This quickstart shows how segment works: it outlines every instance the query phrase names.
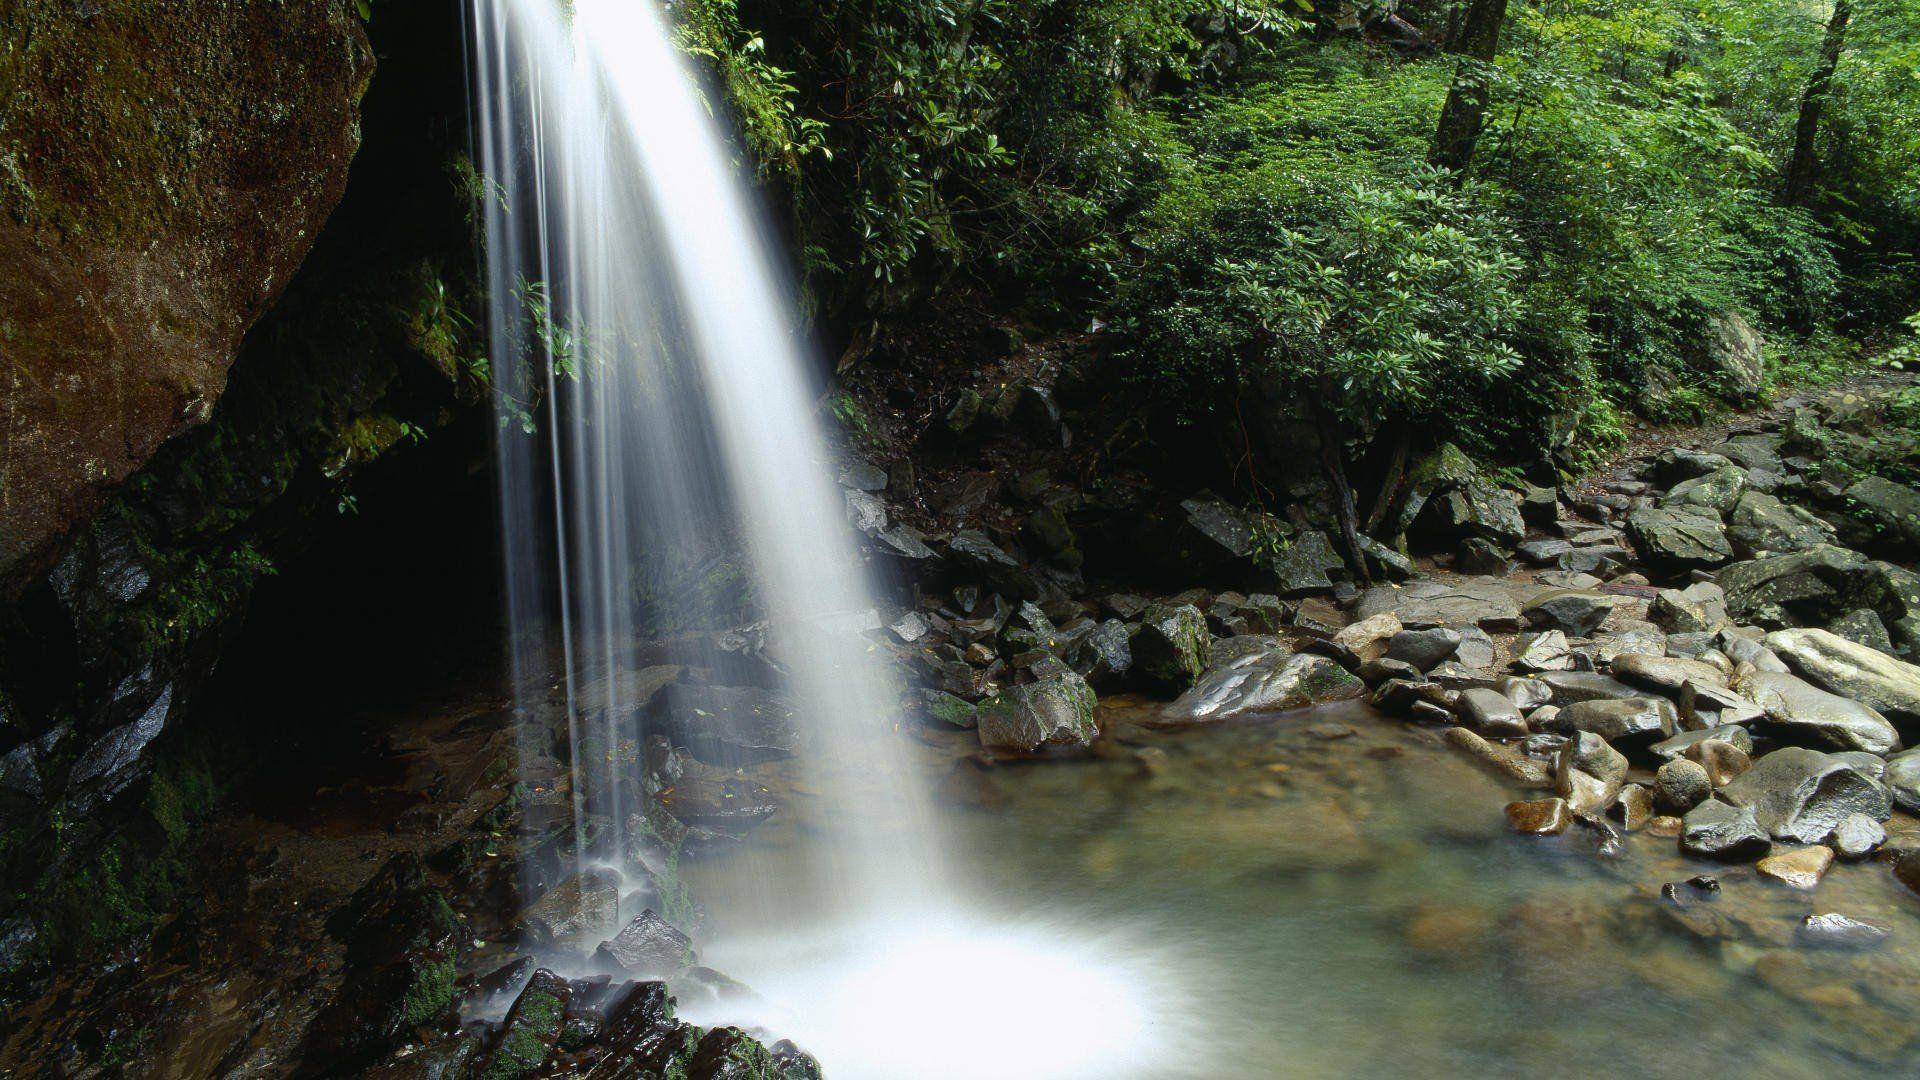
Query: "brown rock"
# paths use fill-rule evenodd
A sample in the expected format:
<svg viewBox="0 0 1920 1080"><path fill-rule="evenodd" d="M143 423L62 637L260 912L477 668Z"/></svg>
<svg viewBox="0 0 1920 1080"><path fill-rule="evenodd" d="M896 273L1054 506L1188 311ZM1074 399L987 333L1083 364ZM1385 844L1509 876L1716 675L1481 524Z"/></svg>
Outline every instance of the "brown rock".
<svg viewBox="0 0 1920 1080"><path fill-rule="evenodd" d="M1798 889L1810 890L1816 887L1834 859L1833 851L1821 844L1767 856L1757 863L1756 868L1761 874Z"/></svg>
<svg viewBox="0 0 1920 1080"><path fill-rule="evenodd" d="M1683 821L1679 817L1667 815L1661 815L1650 818L1647 824L1647 831L1654 836L1666 838L1677 837L1683 830Z"/></svg>
<svg viewBox="0 0 1920 1080"><path fill-rule="evenodd" d="M1557 798L1514 802L1507 805L1505 813L1509 822L1516 832L1532 835L1554 835L1564 832L1572 820L1572 811L1566 800Z"/></svg>
<svg viewBox="0 0 1920 1080"><path fill-rule="evenodd" d="M86 19L66 0L25 0L8 5L6 35L17 56L0 67L0 161L10 162L0 189L0 325L5 328L0 414L8 417L0 463L7 526L0 534L0 593L49 563L59 542L168 439L208 418L244 334L286 285L341 196L359 137L359 103L372 71L372 52L352 5L322 0L181 5L162 15L115 4Z"/></svg>
<svg viewBox="0 0 1920 1080"><path fill-rule="evenodd" d="M1717 789L1748 771L1752 764L1750 756L1728 741L1716 739L1709 739L1691 745L1682 752L1683 757L1698 764L1706 771L1711 785Z"/></svg>

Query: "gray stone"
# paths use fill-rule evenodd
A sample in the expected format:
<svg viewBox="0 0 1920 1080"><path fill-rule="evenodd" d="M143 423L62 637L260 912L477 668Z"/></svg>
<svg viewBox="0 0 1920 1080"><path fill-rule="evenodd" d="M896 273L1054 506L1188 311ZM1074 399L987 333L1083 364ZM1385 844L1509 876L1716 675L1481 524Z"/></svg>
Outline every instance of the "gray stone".
<svg viewBox="0 0 1920 1080"><path fill-rule="evenodd" d="M1195 683L1203 670L1210 640L1203 615L1194 605L1161 603L1150 606L1142 615L1141 624L1130 634L1129 643L1133 671L1160 688L1183 691Z"/></svg>
<svg viewBox="0 0 1920 1080"><path fill-rule="evenodd" d="M1454 656L1463 641L1459 630L1445 627L1434 627L1421 630L1402 630L1389 640L1386 653L1387 657L1404 662L1423 672Z"/></svg>
<svg viewBox="0 0 1920 1080"><path fill-rule="evenodd" d="M977 733L983 747L1029 752L1047 748L1084 748L1099 735L1095 715L1097 695L1078 673L1061 667L1029 684L1018 686L981 703L977 716Z"/></svg>
<svg viewBox="0 0 1920 1080"><path fill-rule="evenodd" d="M1719 669L1703 662L1669 657L1638 654L1627 654L1615 657L1611 665L1612 673L1624 682L1674 696L1690 681L1701 686L1724 686L1725 677Z"/></svg>
<svg viewBox="0 0 1920 1080"><path fill-rule="evenodd" d="M1845 490L1844 497L1853 517L1859 519L1875 531L1884 541L1903 545L1909 552L1920 545L1920 491L1869 473Z"/></svg>
<svg viewBox="0 0 1920 1080"><path fill-rule="evenodd" d="M1768 721L1790 733L1812 738L1839 749L1862 750L1884 756L1900 748L1900 739L1893 726L1876 710L1822 690L1790 674L1770 672L1744 672L1735 679L1734 690L1749 699L1765 713Z"/></svg>
<svg viewBox="0 0 1920 1080"><path fill-rule="evenodd" d="M1799 941L1807 946L1819 948L1860 949L1873 947L1885 941L1892 931L1880 923L1857 919L1838 913L1816 913L1805 916L1798 933Z"/></svg>
<svg viewBox="0 0 1920 1080"><path fill-rule="evenodd" d="M1889 790L1894 801L1902 808L1910 812L1920 814L1920 748L1897 754L1887 759L1881 779Z"/></svg>
<svg viewBox="0 0 1920 1080"><path fill-rule="evenodd" d="M1806 680L1833 693L1864 704L1897 721L1920 722L1920 667L1897 659L1878 650L1819 629L1789 629L1768 634L1765 645Z"/></svg>
<svg viewBox="0 0 1920 1080"><path fill-rule="evenodd" d="M1673 705L1663 699L1635 698L1622 700L1597 699L1578 702L1562 707L1556 721L1557 729L1592 732L1613 743L1630 744L1646 744L1672 736L1677 728Z"/></svg>
<svg viewBox="0 0 1920 1080"><path fill-rule="evenodd" d="M1722 651L1735 663L1749 665L1758 671L1785 673L1791 671L1783 661L1763 644L1764 634L1757 638L1723 631L1720 637Z"/></svg>
<svg viewBox="0 0 1920 1080"><path fill-rule="evenodd" d="M1773 628L1822 623L1863 605L1856 600L1876 587L1880 575L1870 560L1857 552L1823 543L1807 550L1763 557L1725 567L1715 578L1726 592L1729 616L1742 622Z"/></svg>
<svg viewBox="0 0 1920 1080"><path fill-rule="evenodd" d="M1680 573L1690 569L1714 567L1731 560L1734 555L1719 515L1710 509L1691 507L1647 507L1630 512L1627 521L1628 532L1639 552L1646 561L1665 572Z"/></svg>
<svg viewBox="0 0 1920 1080"><path fill-rule="evenodd" d="M1856 812L1844 817L1833 831L1831 842L1838 857L1847 861L1858 861L1867 858L1885 842L1886 834L1883 826L1869 815Z"/></svg>
<svg viewBox="0 0 1920 1080"><path fill-rule="evenodd" d="M1304 530L1290 538L1266 559L1266 567L1274 582L1274 590L1280 597L1295 597L1332 588L1332 575L1344 575L1346 567L1327 534L1319 530Z"/></svg>
<svg viewBox="0 0 1920 1080"><path fill-rule="evenodd" d="M1554 671L1540 674L1537 680L1548 685L1552 691L1554 704L1563 707L1589 700L1621 700L1640 696L1640 691L1606 675L1594 672L1572 671Z"/></svg>
<svg viewBox="0 0 1920 1080"><path fill-rule="evenodd" d="M566 878L521 912L516 924L537 941L582 955L616 929L622 878L612 869L591 869Z"/></svg>
<svg viewBox="0 0 1920 1080"><path fill-rule="evenodd" d="M1573 548L1572 542L1564 539L1535 539L1522 542L1515 547L1515 553L1528 562L1538 566L1555 566L1560 556Z"/></svg>
<svg viewBox="0 0 1920 1080"><path fill-rule="evenodd" d="M1720 741L1725 742L1750 755L1754 747L1752 736L1745 728L1728 725L1702 730L1686 731L1652 745L1649 749L1655 758L1664 761L1687 756L1691 748L1708 741Z"/></svg>
<svg viewBox="0 0 1920 1080"><path fill-rule="evenodd" d="M1710 510L1721 517L1730 511L1748 487L1748 475L1745 469L1730 464L1705 475L1681 482L1673 487L1661 500L1661 506L1673 508L1691 507Z"/></svg>
<svg viewBox="0 0 1920 1080"><path fill-rule="evenodd" d="M1455 711L1467 726L1483 736L1494 738L1520 737L1528 734L1528 726L1519 709L1510 699L1494 690L1482 688L1470 688L1460 692Z"/></svg>
<svg viewBox="0 0 1920 1080"><path fill-rule="evenodd" d="M1758 706L1735 694L1718 683L1699 683L1690 680L1682 684L1678 697L1678 708L1681 726L1687 731L1749 724L1765 716Z"/></svg>
<svg viewBox="0 0 1920 1080"><path fill-rule="evenodd" d="M1513 677L1505 677L1496 681L1493 688L1504 695L1523 711L1531 711L1547 705L1552 701L1552 689L1544 683L1534 679Z"/></svg>
<svg viewBox="0 0 1920 1080"><path fill-rule="evenodd" d="M1529 672L1562 671L1572 668L1574 661L1566 634L1558 629L1522 635L1514 643L1514 666L1519 670Z"/></svg>
<svg viewBox="0 0 1920 1080"><path fill-rule="evenodd" d="M1461 635L1461 641L1452 659L1467 669L1482 670L1492 667L1498 654L1495 645L1489 633L1476 626L1456 627Z"/></svg>
<svg viewBox="0 0 1920 1080"><path fill-rule="evenodd" d="M647 909L637 916L613 938L600 945L595 957L630 975L643 978L672 976L687 968L695 959L691 939L652 910Z"/></svg>
<svg viewBox="0 0 1920 1080"><path fill-rule="evenodd" d="M1383 585L1366 590L1354 610L1355 617L1363 619L1385 612L1396 613L1405 629L1448 627L1459 629L1476 626L1490 632L1513 632L1521 628L1519 607L1510 590L1492 581L1470 580L1449 584L1426 580L1411 582L1403 586Z"/></svg>
<svg viewBox="0 0 1920 1080"><path fill-rule="evenodd" d="M1683 814L1711 797L1713 789L1710 777L1705 768L1696 762L1682 757L1665 762L1656 772L1653 790L1656 804L1670 813Z"/></svg>
<svg viewBox="0 0 1920 1080"><path fill-rule="evenodd" d="M1741 559L1757 559L1776 554L1802 551L1817 545L1833 543L1834 537L1833 527L1805 509L1787 504L1773 495L1749 489L1741 496L1727 516L1727 537Z"/></svg>
<svg viewBox="0 0 1920 1080"><path fill-rule="evenodd" d="M1558 630L1570 636L1589 636L1604 622L1618 602L1615 597L1602 593L1572 590L1554 590L1535 597L1521 613L1530 626L1544 630Z"/></svg>
<svg viewBox="0 0 1920 1080"><path fill-rule="evenodd" d="M1718 631L1727 621L1727 611L1724 591L1717 584L1710 582L1697 582L1683 589L1662 589L1649 606L1649 618L1669 634Z"/></svg>
<svg viewBox="0 0 1920 1080"><path fill-rule="evenodd" d="M1572 735L1556 757L1556 776L1576 769L1597 779L1616 793L1624 782L1628 771L1628 762L1625 756L1616 750L1605 739L1583 730Z"/></svg>
<svg viewBox="0 0 1920 1080"><path fill-rule="evenodd" d="M952 537L947 546L949 557L963 572L977 578L1001 595L1016 599L1037 600L1041 592L1037 579L1015 559L978 530L965 530Z"/></svg>
<svg viewBox="0 0 1920 1080"><path fill-rule="evenodd" d="M1723 386L1738 400L1756 399L1765 388L1765 341L1741 313L1731 310L1724 310L1709 316L1690 347L1704 369L1717 373Z"/></svg>
<svg viewBox="0 0 1920 1080"><path fill-rule="evenodd" d="M1862 608L1847 613L1827 624L1827 630L1839 637L1888 654L1895 653L1895 646L1885 622L1876 611Z"/></svg>
<svg viewBox="0 0 1920 1080"><path fill-rule="evenodd" d="M1757 822L1775 839L1805 844L1822 843L1850 814L1861 813L1877 821L1885 821L1892 812L1887 789L1831 755L1799 747L1787 747L1762 756L1751 769L1721 789L1721 796L1732 805L1752 808Z"/></svg>
<svg viewBox="0 0 1920 1080"><path fill-rule="evenodd" d="M1262 654L1245 656L1206 673L1197 685L1162 710L1161 723L1188 724L1219 720L1250 713L1278 711L1362 696L1366 691L1364 684L1329 657L1311 654L1291 654L1280 648Z"/></svg>
<svg viewBox="0 0 1920 1080"><path fill-rule="evenodd" d="M1718 800L1710 799L1699 804L1683 815L1680 850L1693 855L1731 861L1744 861L1766 855L1771 846L1767 833L1760 827L1751 808L1733 806Z"/></svg>

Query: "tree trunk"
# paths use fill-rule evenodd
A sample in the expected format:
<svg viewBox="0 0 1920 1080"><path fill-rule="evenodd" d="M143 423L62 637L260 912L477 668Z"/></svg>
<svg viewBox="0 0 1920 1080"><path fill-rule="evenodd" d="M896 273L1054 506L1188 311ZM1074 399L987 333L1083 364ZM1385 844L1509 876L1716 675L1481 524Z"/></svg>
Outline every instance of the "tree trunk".
<svg viewBox="0 0 1920 1080"><path fill-rule="evenodd" d="M1333 492L1340 534L1352 569L1363 584L1371 584L1371 577L1359 536L1357 505L1345 468L1342 434L1339 421L1331 407L1331 379L1322 375L1320 390L1311 397L1320 448L1321 465Z"/></svg>
<svg viewBox="0 0 1920 1080"><path fill-rule="evenodd" d="M1789 205L1801 205L1810 194L1816 169L1815 143L1824 104L1845 43L1845 34L1850 15L1850 0L1837 0L1823 39L1820 57L1804 91L1795 130L1793 149L1786 169L1782 198Z"/></svg>
<svg viewBox="0 0 1920 1080"><path fill-rule="evenodd" d="M1471 0L1457 35L1448 44L1449 50L1461 57L1442 111L1430 160L1460 177L1470 165L1489 101L1488 66L1495 55L1508 0Z"/></svg>

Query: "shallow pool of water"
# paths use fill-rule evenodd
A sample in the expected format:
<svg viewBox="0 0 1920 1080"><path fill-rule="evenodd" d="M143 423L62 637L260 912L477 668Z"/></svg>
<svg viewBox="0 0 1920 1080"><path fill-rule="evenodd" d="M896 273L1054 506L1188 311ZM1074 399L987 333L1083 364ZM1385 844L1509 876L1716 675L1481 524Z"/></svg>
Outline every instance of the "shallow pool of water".
<svg viewBox="0 0 1920 1080"><path fill-rule="evenodd" d="M1086 759L984 764L969 733L921 733L923 766L950 809L965 899L961 912L912 913L879 926L834 928L753 888L772 862L805 858L809 797L777 766L762 777L790 805L739 849L690 864L695 893L710 904L707 962L745 981L770 1002L756 1020L814 1050L831 1076L1158 1077L1401 1075L1412 1071L1499 1076L1615 1073L1681 1077L1738 1068L1770 1076L1861 1077L1920 1062L1920 925L1915 901L1880 864L1836 867L1815 894L1797 893L1751 872L1679 858L1672 839L1630 834L1621 856L1601 859L1583 830L1548 839L1510 833L1501 809L1517 793L1435 739L1353 705L1191 730L1152 730L1150 705L1120 699L1102 706L1108 738ZM1891 924L1894 937L1867 953L1804 950L1793 943L1801 916L1834 910ZM1722 881L1710 929L1687 930L1666 909L1659 887L1704 872Z"/></svg>

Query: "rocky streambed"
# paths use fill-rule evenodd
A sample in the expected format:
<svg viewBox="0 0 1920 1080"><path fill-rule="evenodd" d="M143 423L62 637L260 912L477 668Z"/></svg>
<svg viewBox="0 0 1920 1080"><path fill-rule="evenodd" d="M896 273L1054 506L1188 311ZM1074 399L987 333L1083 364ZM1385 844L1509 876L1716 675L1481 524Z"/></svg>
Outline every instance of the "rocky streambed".
<svg viewBox="0 0 1920 1080"><path fill-rule="evenodd" d="M1136 1020L1144 1036L1097 1075L1346 1075L1441 1067L1501 1075L1610 1069L1671 1076L1738 1063L1775 1075L1876 1074L1920 1057L1920 750L1920 636L1909 489L1874 470L1873 411L1896 386L1809 396L1711 437L1649 447L1578 486L1508 485L1445 447L1419 468L1367 552L1372 581L1350 580L1328 531L1193 497L1173 517L1198 588L1152 593L1062 570L1018 533L916 527L878 469L846 470L849 511L875 559L908 579L899 605L807 631L864 634L911 686L897 733L954 823L956 860L984 898L978 916L1108 936L1153 1005ZM39 974L5 1014L0 1066L24 1075L810 1076L821 1068L757 993L781 977L742 930L804 903L761 888L767 869L810 859L822 811L765 626L646 642L622 660L620 740L569 725L563 687L517 718L492 676L475 676L408 706L360 716L249 786L195 844L204 898L110 961ZM609 764L630 778L619 809L573 803L569 763ZM941 1001L986 1042L1007 1018L973 1001ZM929 1047L924 1076L965 1060Z"/></svg>

